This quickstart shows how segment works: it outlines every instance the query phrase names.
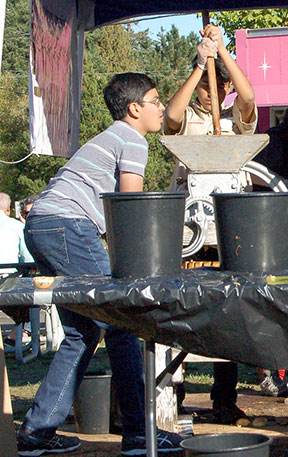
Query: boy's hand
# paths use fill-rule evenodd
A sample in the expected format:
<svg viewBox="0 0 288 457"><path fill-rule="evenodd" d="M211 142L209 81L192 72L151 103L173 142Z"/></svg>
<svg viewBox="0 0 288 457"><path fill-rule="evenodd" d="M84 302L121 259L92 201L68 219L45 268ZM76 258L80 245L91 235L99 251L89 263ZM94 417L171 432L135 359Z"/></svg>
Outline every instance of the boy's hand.
<svg viewBox="0 0 288 457"><path fill-rule="evenodd" d="M200 44L199 44L197 48L198 54L197 63L198 67L204 71L206 68L207 59L208 57L212 57L216 58L217 56L217 45L218 45L216 41L212 41L209 37L204 37Z"/></svg>
<svg viewBox="0 0 288 457"><path fill-rule="evenodd" d="M201 36L204 38L206 37L211 39L212 41L217 42L218 47L223 46L224 46L222 32L220 28L220 27L213 25L215 24L208 23L200 32Z"/></svg>

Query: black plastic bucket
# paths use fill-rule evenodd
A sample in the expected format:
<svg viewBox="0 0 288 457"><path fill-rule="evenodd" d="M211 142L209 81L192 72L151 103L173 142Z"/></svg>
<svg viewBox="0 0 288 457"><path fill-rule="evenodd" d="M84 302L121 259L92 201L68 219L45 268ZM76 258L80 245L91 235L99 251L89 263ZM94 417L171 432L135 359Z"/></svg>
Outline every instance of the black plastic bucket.
<svg viewBox="0 0 288 457"><path fill-rule="evenodd" d="M110 193L102 194L106 225L106 232L112 277L117 278L133 277L137 278L151 276L173 275L181 271L182 247L185 206L185 192L140 192L128 193Z"/></svg>
<svg viewBox="0 0 288 457"><path fill-rule="evenodd" d="M221 270L243 271L254 272L252 271L271 272L283 271L288 268L288 193L266 192L237 194L227 193L212 194L214 203L216 228L220 266Z"/></svg>
<svg viewBox="0 0 288 457"><path fill-rule="evenodd" d="M266 435L249 433L228 433L226 434L221 434L201 435L186 439L181 442L181 447L185 448L185 457L264 457L269 457L269 448L272 442L272 439Z"/></svg>
<svg viewBox="0 0 288 457"><path fill-rule="evenodd" d="M74 418L77 432L85 434L105 434L109 433L110 427L110 412L111 372L87 372L84 377L75 396L74 405Z"/></svg>

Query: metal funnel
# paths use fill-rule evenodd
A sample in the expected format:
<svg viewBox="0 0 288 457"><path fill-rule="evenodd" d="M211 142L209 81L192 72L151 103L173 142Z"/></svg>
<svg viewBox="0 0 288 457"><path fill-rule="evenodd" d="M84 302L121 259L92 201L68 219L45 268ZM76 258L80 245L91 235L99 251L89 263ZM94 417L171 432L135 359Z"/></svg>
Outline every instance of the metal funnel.
<svg viewBox="0 0 288 457"><path fill-rule="evenodd" d="M194 173L227 173L239 171L242 167L259 153L269 142L269 136L266 134L256 134L252 135L224 135L220 136L210 135L192 135L188 136L176 135L168 135L160 137L161 144L166 148L190 170Z"/></svg>

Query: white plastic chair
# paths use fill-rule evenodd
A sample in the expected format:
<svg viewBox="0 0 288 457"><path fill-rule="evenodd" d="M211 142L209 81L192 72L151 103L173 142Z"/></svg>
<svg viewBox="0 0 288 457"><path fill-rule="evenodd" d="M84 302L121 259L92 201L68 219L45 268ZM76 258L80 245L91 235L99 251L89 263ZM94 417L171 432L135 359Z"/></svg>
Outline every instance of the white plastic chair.
<svg viewBox="0 0 288 457"><path fill-rule="evenodd" d="M20 363L25 363L37 357L40 353L45 354L58 349L64 337L64 332L59 317L56 306L54 304L41 307L34 307L29 310L31 326L31 342L24 344L22 340L23 324L17 325L16 334L15 347L5 347L5 353L11 353L15 352L16 361ZM46 340L46 345L45 349L41 349L40 320L40 312L44 313L44 336ZM29 349L29 353L25 355L25 354Z"/></svg>

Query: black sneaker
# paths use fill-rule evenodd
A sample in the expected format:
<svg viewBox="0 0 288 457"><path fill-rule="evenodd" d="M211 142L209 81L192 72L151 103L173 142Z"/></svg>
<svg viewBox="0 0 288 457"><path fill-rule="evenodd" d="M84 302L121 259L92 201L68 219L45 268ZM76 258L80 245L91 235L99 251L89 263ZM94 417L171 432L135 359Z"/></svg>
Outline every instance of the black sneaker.
<svg viewBox="0 0 288 457"><path fill-rule="evenodd" d="M216 423L224 424L228 425L236 423L238 419L243 418L247 418L246 414L239 408L237 406L234 402L230 401L226 401L214 400L213 405L213 410L214 418Z"/></svg>
<svg viewBox="0 0 288 457"><path fill-rule="evenodd" d="M263 379L260 383L261 393L263 395L277 397L287 397L288 395L287 382L286 375L284 379L285 380L281 380L277 372L273 373L267 371L264 375Z"/></svg>
<svg viewBox="0 0 288 457"><path fill-rule="evenodd" d="M6 345L10 347L15 347L16 341L15 343L15 339L14 339L7 337L5 339L4 337L3 343L4 341L4 345Z"/></svg>
<svg viewBox="0 0 288 457"><path fill-rule="evenodd" d="M184 438L175 433L172 433L161 430L157 430L157 446L158 454L163 453L173 453L184 452L184 449L180 445L180 443ZM140 436L123 437L122 442L121 452L121 456L137 456L146 455L146 439L145 435L138 435Z"/></svg>
<svg viewBox="0 0 288 457"><path fill-rule="evenodd" d="M64 453L68 452L73 451L79 447L81 443L78 437L68 437L63 435L59 435L55 434L52 438L44 438L37 436L34 434L28 434L22 431L20 431L18 435L17 443L18 451L19 456L24 457L36 457L41 455L45 453Z"/></svg>

